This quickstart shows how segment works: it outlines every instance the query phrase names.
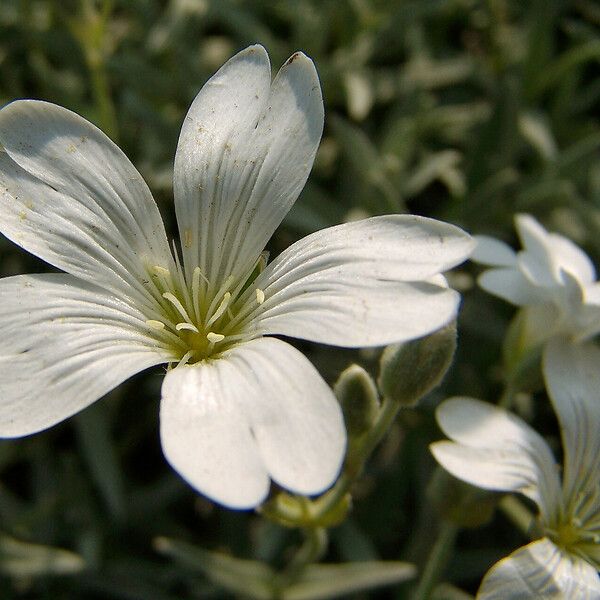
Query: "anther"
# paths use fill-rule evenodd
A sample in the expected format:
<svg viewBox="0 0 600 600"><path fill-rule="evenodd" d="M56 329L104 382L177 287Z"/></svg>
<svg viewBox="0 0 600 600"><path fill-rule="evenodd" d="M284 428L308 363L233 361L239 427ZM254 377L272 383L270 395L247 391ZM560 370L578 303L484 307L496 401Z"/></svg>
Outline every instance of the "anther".
<svg viewBox="0 0 600 600"><path fill-rule="evenodd" d="M146 319L145 324L154 329L161 330L165 328L165 324L163 322L156 320L147 320Z"/></svg>
<svg viewBox="0 0 600 600"><path fill-rule="evenodd" d="M264 291L258 288L257 287L255 291L256 295L256 300L259 305L263 304L265 300L265 296Z"/></svg>
<svg viewBox="0 0 600 600"><path fill-rule="evenodd" d="M186 322L181 322L176 325L175 328L177 331L186 330L192 331L195 333L200 333L197 327L190 323Z"/></svg>
<svg viewBox="0 0 600 600"><path fill-rule="evenodd" d="M153 268L155 274L160 275L165 277L169 277L170 275L170 271L162 266L156 265Z"/></svg>
<svg viewBox="0 0 600 600"><path fill-rule="evenodd" d="M206 336L207 340L213 344L215 344L225 339L224 335L213 332L209 332Z"/></svg>

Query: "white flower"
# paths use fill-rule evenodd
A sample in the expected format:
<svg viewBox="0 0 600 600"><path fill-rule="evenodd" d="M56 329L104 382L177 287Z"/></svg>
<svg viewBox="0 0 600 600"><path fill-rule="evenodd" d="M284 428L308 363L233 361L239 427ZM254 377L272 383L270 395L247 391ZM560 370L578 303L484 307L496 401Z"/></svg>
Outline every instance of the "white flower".
<svg viewBox="0 0 600 600"><path fill-rule="evenodd" d="M588 256L570 240L556 233L548 233L531 215L521 214L515 216L515 225L524 249L516 253L504 242L485 236L476 236L477 244L471 260L495 267L482 273L478 281L483 289L518 306L526 307L526 336L531 346L544 342L556 335L567 335L581 341L594 335L600 331L600 283L596 282L595 268Z"/></svg>
<svg viewBox="0 0 600 600"><path fill-rule="evenodd" d="M232 58L204 85L185 118L175 158L174 192L182 258L170 250L160 213L143 179L119 149L93 125L64 108L38 101L17 101L0 110L0 229L9 239L67 273L17 276L0 280L0 436L17 437L45 429L79 411L135 373L162 362L171 364L162 388L161 439L166 458L189 483L214 500L232 507L253 507L268 494L269 479L301 495L322 492L336 479L343 457L346 439L340 410L332 392L306 358L291 345L266 335L283 335L343 346L377 346L425 335L454 318L459 295L443 286L442 272L467 258L473 241L460 229L432 220L410 216L383 216L335 227L310 235L287 249L266 267L263 248L301 191L311 168L323 129L323 101L314 64L300 52L292 55L272 82L268 56L261 46L252 46Z"/></svg>
<svg viewBox="0 0 600 600"><path fill-rule="evenodd" d="M476 486L491 490L521 492L538 506L537 531L539 539L519 549L492 567L483 581L477 598L504 600L531 598L600 599L600 450L600 350L591 344L575 345L557 337L550 342L544 357L544 371L546 382L560 425L564 455L562 480L550 449L544 439L519 418L500 408L469 398L453 398L441 404L436 417L442 429L454 442L444 441L433 444L431 449L438 462L453 475Z"/></svg>

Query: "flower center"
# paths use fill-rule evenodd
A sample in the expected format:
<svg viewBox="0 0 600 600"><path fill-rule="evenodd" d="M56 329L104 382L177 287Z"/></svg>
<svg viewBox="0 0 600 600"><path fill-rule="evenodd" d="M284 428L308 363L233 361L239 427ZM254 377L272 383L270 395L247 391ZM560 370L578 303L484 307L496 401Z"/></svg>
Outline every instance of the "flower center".
<svg viewBox="0 0 600 600"><path fill-rule="evenodd" d="M264 291L256 287L253 294L247 291L266 264L266 255L261 255L247 275L236 279L231 275L219 282L210 282L197 266L193 269L191 278L187 278L176 254L175 267L170 270L160 265L154 265L148 269L149 277L147 284L157 306L156 313L145 322L178 357L178 365L195 363L218 355L241 341L246 341L255 337L250 330L247 317L257 305L261 305L265 299Z"/></svg>
<svg viewBox="0 0 600 600"><path fill-rule="evenodd" d="M591 488L578 493L568 507L567 511L559 519L555 526L546 528L546 533L555 544L569 554L578 556L585 560L596 568L600 570L600 483Z"/></svg>

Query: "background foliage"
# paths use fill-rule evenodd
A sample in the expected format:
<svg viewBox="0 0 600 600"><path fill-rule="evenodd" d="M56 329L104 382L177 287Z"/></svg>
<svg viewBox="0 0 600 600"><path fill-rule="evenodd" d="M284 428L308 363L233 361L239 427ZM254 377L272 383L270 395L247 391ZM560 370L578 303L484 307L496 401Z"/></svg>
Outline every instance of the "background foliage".
<svg viewBox="0 0 600 600"><path fill-rule="evenodd" d="M0 106L16 98L38 98L62 104L96 123L116 140L146 178L174 235L171 180L174 151L185 110L205 80L232 54L255 41L266 46L275 69L297 48L314 58L322 81L326 108L326 132L308 186L270 245L274 254L305 233L345 220L370 215L406 211L448 220L474 233L489 233L513 242L512 214L521 211L533 213L548 227L570 236L596 259L600 256L600 8L594 0L384 0L108 0L1 0L0 5ZM270 524L254 514L223 510L198 497L167 465L160 452L157 417L162 372L158 369L135 377L82 414L46 432L27 439L0 442L0 597L147 600L229 597L195 570L163 558L152 545L158 535L281 565L298 539L296 532ZM427 492L435 467L426 445L441 436L433 421L433 408L443 398L459 392L494 401L500 387L501 342L513 310L474 288L473 266L451 274L451 284L464 293L456 361L443 386L427 397L416 410L403 412L355 490L351 518L333 531L328 559L342 561L384 558L423 562L434 541L439 516ZM461 530L444 578L473 593L487 567L525 541L503 516L499 514L481 528ZM377 351L351 352L303 343L299 344L330 383L354 360L376 375ZM46 266L1 238L0 269L2 275L48 270ZM557 432L549 409L522 393L517 407L552 437ZM367 597L404 598L412 591L409 583ZM70 550L49 557L35 543ZM58 573L77 569L82 558L86 568L68 576Z"/></svg>

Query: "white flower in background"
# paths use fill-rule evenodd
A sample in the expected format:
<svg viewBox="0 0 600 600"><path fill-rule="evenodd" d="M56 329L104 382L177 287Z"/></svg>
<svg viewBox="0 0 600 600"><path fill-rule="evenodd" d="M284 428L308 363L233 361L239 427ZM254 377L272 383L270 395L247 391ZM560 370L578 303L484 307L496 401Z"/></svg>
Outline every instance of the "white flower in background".
<svg viewBox="0 0 600 600"><path fill-rule="evenodd" d="M214 500L231 507L253 507L268 494L270 479L300 495L322 492L335 480L344 456L345 434L341 412L331 391L307 359L289 343L265 335L286 335L338 346L379 346L428 334L454 318L460 297L445 286L442 272L467 258L473 240L456 227L414 216L384 216L338 226L310 235L293 245L267 266L263 248L294 202L307 179L322 134L324 105L314 64L300 52L292 55L272 82L268 56L261 46L252 46L233 57L201 89L184 121L175 158L174 191L182 254L171 252L159 211L143 179L119 149L97 128L65 108L39 101L17 101L0 110L0 231L9 239L67 273L17 276L0 280L0 436L17 437L43 430L79 411L135 373L159 363L171 364L162 388L161 439L166 458L189 483Z"/></svg>
<svg viewBox="0 0 600 600"><path fill-rule="evenodd" d="M536 531L540 537L497 563L485 576L478 594L480 599L514 600L526 598L600 599L600 434L600 350L591 344L575 345L559 338L551 341L544 358L544 373L547 386L560 426L564 457L564 468L561 481L559 469L547 444L542 437L518 417L502 409L480 401L466 398L453 398L441 404L436 415L441 428L453 440L434 443L431 448L438 462L453 475L476 486L491 490L523 493L539 507Z"/></svg>
<svg viewBox="0 0 600 600"><path fill-rule="evenodd" d="M478 281L483 289L518 306L525 307L526 315L526 336L530 345L541 343L556 335L567 335L579 341L589 338L600 331L600 283L596 282L595 268L588 256L570 240L556 233L548 233L530 214L515 215L515 225L524 249L516 253L505 243L487 236L476 236L477 244L471 260L494 267L482 273Z"/></svg>

